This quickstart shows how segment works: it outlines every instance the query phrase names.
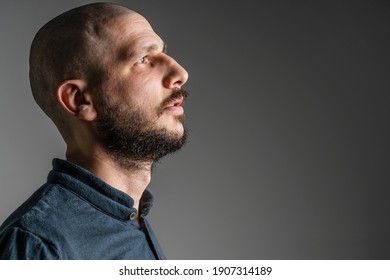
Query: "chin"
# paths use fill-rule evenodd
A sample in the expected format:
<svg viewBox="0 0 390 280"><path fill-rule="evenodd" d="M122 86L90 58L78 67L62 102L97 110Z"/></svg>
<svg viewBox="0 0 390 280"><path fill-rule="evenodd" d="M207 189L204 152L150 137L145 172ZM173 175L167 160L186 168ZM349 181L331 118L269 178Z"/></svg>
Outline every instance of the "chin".
<svg viewBox="0 0 390 280"><path fill-rule="evenodd" d="M179 125L178 124L176 128L167 128L167 132L168 131L171 133L175 134L180 137L182 137L183 136L185 132L184 133L184 128L182 124Z"/></svg>
<svg viewBox="0 0 390 280"><path fill-rule="evenodd" d="M179 116L174 118L170 118L165 120L162 120L160 127L167 131L171 133L176 133L181 135L181 137L184 133L184 127L183 123L184 119L184 114L183 116Z"/></svg>

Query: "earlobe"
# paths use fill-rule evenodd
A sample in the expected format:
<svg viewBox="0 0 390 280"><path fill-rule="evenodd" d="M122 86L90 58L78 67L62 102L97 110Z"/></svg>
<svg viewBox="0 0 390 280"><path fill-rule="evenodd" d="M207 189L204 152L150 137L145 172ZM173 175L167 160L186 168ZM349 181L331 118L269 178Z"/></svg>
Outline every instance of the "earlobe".
<svg viewBox="0 0 390 280"><path fill-rule="evenodd" d="M93 105L92 99L90 94L87 90L87 84L82 80L66 80L59 85L57 89L56 96L59 103L62 108L68 113L77 118L87 121L93 121L96 117L96 111Z"/></svg>

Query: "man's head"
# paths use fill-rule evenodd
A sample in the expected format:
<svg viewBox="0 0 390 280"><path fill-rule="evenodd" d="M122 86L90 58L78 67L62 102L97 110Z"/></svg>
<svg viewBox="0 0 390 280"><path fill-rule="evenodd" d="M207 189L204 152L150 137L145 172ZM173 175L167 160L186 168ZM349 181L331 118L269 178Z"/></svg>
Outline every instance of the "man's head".
<svg viewBox="0 0 390 280"><path fill-rule="evenodd" d="M38 104L57 126L68 145L80 143L80 137L87 134L94 139L111 155L125 166L127 162L140 161L155 161L166 154L175 151L183 145L186 135L183 125L183 109L181 105L187 94L181 88L188 78L187 72L175 61L165 53L166 45L142 16L124 7L107 3L98 3L83 6L69 11L53 19L38 32L32 44L30 56L30 78L33 95Z"/></svg>

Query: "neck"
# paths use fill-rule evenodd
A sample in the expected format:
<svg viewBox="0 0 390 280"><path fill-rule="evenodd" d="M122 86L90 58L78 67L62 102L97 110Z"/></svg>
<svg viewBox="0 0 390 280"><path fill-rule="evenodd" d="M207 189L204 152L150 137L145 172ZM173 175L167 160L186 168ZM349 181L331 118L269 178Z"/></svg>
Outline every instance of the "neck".
<svg viewBox="0 0 390 280"><path fill-rule="evenodd" d="M139 203L142 195L149 183L150 183L151 177L152 162L133 162L127 161L126 165L113 159L112 157L103 152L97 153L91 153L92 155L87 156L79 151L77 152L72 152L68 149L66 156L67 160L80 166L91 172L111 186L129 195L134 201L134 208L136 208L138 213Z"/></svg>

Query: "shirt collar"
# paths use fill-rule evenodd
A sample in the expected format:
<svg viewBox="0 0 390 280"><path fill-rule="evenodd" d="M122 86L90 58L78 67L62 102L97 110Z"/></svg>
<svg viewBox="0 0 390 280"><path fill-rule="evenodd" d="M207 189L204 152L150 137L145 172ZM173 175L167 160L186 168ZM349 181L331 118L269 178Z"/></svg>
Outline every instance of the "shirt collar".
<svg viewBox="0 0 390 280"><path fill-rule="evenodd" d="M112 187L89 171L75 164L68 161L55 158L52 163L54 167L48 176L48 183L56 184L57 183L73 192L89 202L99 209L119 219L126 220L130 219L135 216L136 210L134 207L134 201L130 196L123 192ZM153 196L149 191L145 190L141 198L139 207L140 215L143 217L148 214L153 204Z"/></svg>

